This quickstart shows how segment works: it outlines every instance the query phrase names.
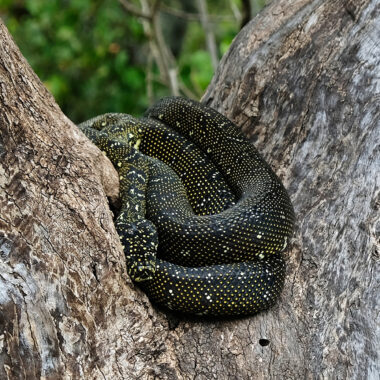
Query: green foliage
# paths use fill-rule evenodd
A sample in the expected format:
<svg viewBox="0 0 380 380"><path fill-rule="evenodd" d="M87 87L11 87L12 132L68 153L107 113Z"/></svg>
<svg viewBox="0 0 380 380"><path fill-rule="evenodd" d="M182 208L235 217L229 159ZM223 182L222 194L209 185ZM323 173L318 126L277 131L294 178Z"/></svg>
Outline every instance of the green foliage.
<svg viewBox="0 0 380 380"><path fill-rule="evenodd" d="M10 1L0 8L10 31L24 55L43 82L53 94L64 113L74 121L79 122L93 115L112 111L140 114L147 104L145 88L145 66L135 59L137 47L145 42L142 27L139 22L122 11L117 1L98 1L78 0L74 1L44 0L28 0L15 2Z"/></svg>
<svg viewBox="0 0 380 380"><path fill-rule="evenodd" d="M125 12L117 0L1 0L0 14L21 50L37 74L52 93L65 114L75 122L80 122L94 115L109 112L124 112L140 116L148 105L146 78L148 50L148 43L139 19ZM199 98L207 86L213 74L210 58L206 48L204 32L199 22L182 20L175 16L166 13L163 25L167 27L167 43L178 52L176 57L181 81ZM225 52L238 31L239 24L232 18L230 1L219 2L213 0L208 3L210 14L226 14L227 18L213 23L220 55ZM153 82L154 97L158 98L170 94L169 89L159 82ZM166 3L174 8L188 10L194 13L193 1L186 3L172 0ZM153 76L158 77L157 67L153 67ZM178 29L172 27L175 23Z"/></svg>

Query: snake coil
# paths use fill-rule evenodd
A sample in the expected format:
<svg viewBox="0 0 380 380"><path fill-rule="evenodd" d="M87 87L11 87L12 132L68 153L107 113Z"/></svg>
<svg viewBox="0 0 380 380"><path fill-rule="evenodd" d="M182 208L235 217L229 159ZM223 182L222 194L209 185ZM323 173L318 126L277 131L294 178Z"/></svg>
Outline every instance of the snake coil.
<svg viewBox="0 0 380 380"><path fill-rule="evenodd" d="M294 218L293 209L286 191L277 177L252 145L232 122L214 110L200 103L177 97L169 97L161 100L147 111L144 118L137 119L125 114L105 114L89 120L78 126L111 160L119 172L121 209L116 221L116 228L124 249L129 274L134 281L138 281L151 300L172 310L201 315L237 315L252 314L270 307L281 291L285 275L285 265L282 253L293 230Z"/></svg>

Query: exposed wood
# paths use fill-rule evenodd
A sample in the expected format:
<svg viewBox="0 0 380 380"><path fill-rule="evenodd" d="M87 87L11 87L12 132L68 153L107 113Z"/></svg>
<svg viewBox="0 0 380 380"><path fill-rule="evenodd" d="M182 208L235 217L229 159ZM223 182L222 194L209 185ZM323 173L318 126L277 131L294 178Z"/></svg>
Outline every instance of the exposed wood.
<svg viewBox="0 0 380 380"><path fill-rule="evenodd" d="M281 0L271 4L242 30L223 59L203 100L240 124L289 189L298 219L297 229L288 254L288 277L283 297L270 312L238 320L207 320L181 319L159 312L127 278L123 256L105 194L117 194L117 176L107 160L62 113L22 56L4 26L0 27L0 378L179 379L286 379L302 378L349 379L376 379L379 372L379 230L379 98L380 54L379 39L380 11L376 0L339 1Z"/></svg>

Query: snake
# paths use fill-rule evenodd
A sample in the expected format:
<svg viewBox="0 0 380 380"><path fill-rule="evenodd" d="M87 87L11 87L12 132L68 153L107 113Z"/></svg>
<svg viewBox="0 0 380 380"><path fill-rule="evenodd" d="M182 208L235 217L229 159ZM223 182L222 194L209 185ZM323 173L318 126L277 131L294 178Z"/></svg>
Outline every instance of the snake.
<svg viewBox="0 0 380 380"><path fill-rule="evenodd" d="M120 209L114 223L125 255L128 274L143 290L154 303L179 313L216 316L252 315L271 307L279 296L284 284L286 269L284 254L293 231L295 217L290 198L280 180L249 140L235 124L214 109L196 101L180 97L168 97L160 100L146 111L143 117L137 118L121 113L110 113L97 116L78 125L86 136L105 153L118 171L120 186Z"/></svg>

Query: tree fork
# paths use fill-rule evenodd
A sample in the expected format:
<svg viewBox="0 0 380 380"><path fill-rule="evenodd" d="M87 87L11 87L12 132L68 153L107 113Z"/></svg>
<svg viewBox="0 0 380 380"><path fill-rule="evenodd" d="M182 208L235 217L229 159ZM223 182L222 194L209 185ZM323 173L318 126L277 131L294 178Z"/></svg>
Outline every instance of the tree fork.
<svg viewBox="0 0 380 380"><path fill-rule="evenodd" d="M281 300L269 311L252 317L234 320L175 319L154 308L144 294L130 282L126 273L125 262L106 197L117 198L117 175L109 162L63 114L23 57L4 26L0 26L0 378L47 378L232 379L305 378L372 379L379 373L378 349L380 336L378 315L379 261L379 183L378 176L380 131L378 80L380 67L379 12L376 0L338 1L308 0L279 0L272 3L241 31L222 60L203 100L239 124L283 181L291 196L297 216L297 229L288 253L288 276Z"/></svg>

